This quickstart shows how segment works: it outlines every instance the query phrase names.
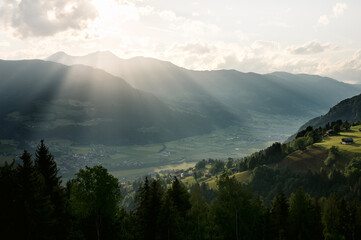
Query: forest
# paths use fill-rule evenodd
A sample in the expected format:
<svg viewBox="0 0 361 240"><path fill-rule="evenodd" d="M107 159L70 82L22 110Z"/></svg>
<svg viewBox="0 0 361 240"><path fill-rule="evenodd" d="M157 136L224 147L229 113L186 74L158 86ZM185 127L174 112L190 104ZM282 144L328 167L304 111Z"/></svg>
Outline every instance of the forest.
<svg viewBox="0 0 361 240"><path fill-rule="evenodd" d="M217 177L217 188L211 188L205 184L197 183L188 188L175 177L170 184L159 178L145 178L138 187L134 199L134 206L130 210L122 207L122 189L117 178L113 177L103 166L87 167L81 170L71 179L64 183L59 175L56 163L47 146L41 141L36 150L34 159L26 149L20 158L22 163L17 165L13 162L0 167L0 189L2 193L0 217L3 239L183 239L329 239L361 239L361 219L360 190L361 176L361 161L353 161L353 175L324 177L323 181L317 181L317 174L307 177L298 175L298 181L304 179L302 184L297 184L297 175L277 170L271 170L261 166L255 169L255 175L249 185L239 182L225 171ZM312 184L322 189L327 184L340 188L315 194ZM270 195L275 196L267 202ZM336 192L350 194L341 195ZM290 188L291 183L296 184Z"/></svg>

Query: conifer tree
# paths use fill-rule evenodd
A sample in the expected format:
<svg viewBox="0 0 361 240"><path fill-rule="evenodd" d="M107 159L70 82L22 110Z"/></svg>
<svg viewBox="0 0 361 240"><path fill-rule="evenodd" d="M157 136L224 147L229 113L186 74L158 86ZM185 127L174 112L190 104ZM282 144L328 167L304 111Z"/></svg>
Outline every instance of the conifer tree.
<svg viewBox="0 0 361 240"><path fill-rule="evenodd" d="M39 145L37 147L35 155L35 167L37 171L40 175L45 186L44 194L49 196L52 206L54 209L53 213L53 217L56 222L57 227L55 236L56 235L58 239L62 239L66 236L64 235L66 226L65 215L65 191L61 184L61 178L58 174L58 168L53 156L49 151L48 147L44 144L44 140L41 140Z"/></svg>
<svg viewBox="0 0 361 240"><path fill-rule="evenodd" d="M271 216L272 228L275 232L277 240L278 239L285 239L287 236L288 225L289 209L288 211L289 206L288 201L283 191L281 191L274 199L271 204L272 208L271 209Z"/></svg>
<svg viewBox="0 0 361 240"><path fill-rule="evenodd" d="M210 228L209 230L210 225L209 212L209 208L202 194L201 186L197 183L193 185L190 198L191 207L190 211L190 215L192 226L191 238L197 240L208 239Z"/></svg>
<svg viewBox="0 0 361 240"><path fill-rule="evenodd" d="M19 185L18 200L19 215L18 215L22 231L17 232L23 239L53 239L52 229L53 231L54 222L51 216L53 209L47 196L44 192L45 187L31 160L31 156L25 149L20 159L22 160L22 164L17 167Z"/></svg>
<svg viewBox="0 0 361 240"><path fill-rule="evenodd" d="M46 193L50 195L52 195L55 189L59 187L61 183L61 178L62 177L58 176L58 172L57 165L52 154L50 154L48 147L44 145L44 140L41 140L40 144L37 147L35 157L35 166L37 170L42 176L44 178L44 182L46 187Z"/></svg>
<svg viewBox="0 0 361 240"><path fill-rule="evenodd" d="M18 217L17 219L18 187L18 179L17 173L14 166L15 160L14 160L9 164L5 162L4 166L0 166L0 194L1 192L0 201L0 225L2 228L1 234L4 239L11 239L16 231Z"/></svg>

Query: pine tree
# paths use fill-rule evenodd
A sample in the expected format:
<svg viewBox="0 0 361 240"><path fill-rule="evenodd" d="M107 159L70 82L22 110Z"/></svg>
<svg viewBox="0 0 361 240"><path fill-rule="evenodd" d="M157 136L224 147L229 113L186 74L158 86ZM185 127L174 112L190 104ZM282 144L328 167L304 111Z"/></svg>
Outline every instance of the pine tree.
<svg viewBox="0 0 361 240"><path fill-rule="evenodd" d="M197 183L193 185L190 198L191 207L190 212L190 216L192 225L191 234L191 238L197 240L208 239L209 235L209 230L210 225L209 218L209 208L202 194L201 186Z"/></svg>
<svg viewBox="0 0 361 240"><path fill-rule="evenodd" d="M15 233L21 234L19 237L26 239L53 239L52 231L54 224L54 222L51 216L53 209L47 196L44 192L45 187L31 160L31 155L25 150L20 158L23 164L18 166L17 171L19 184L18 193L19 208L18 206L19 215L18 216L22 230Z"/></svg>
<svg viewBox="0 0 361 240"><path fill-rule="evenodd" d="M18 218L17 217L17 210L18 196L17 198L18 190L18 183L17 174L16 170L14 166L15 160L14 160L9 164L5 162L4 166L0 166L0 190L1 194L0 201L0 225L2 229L1 234L4 239L11 239L13 236L16 230Z"/></svg>
<svg viewBox="0 0 361 240"><path fill-rule="evenodd" d="M272 228L275 232L277 240L278 239L286 239L287 235L288 228L289 206L288 201L283 191L281 191L274 199L271 204L272 207L271 212L271 218Z"/></svg>
<svg viewBox="0 0 361 240"><path fill-rule="evenodd" d="M65 220L65 191L61 184L61 178L58 174L58 168L53 156L49 151L48 147L44 144L44 140L41 140L39 145L37 147L35 155L35 168L39 173L44 183L45 187L45 195L49 196L53 209L54 207L53 217L56 222L57 226L56 231L56 235L58 239L63 239L65 236L66 221Z"/></svg>
<svg viewBox="0 0 361 240"><path fill-rule="evenodd" d="M40 144L37 147L35 157L35 166L37 170L42 176L44 178L44 182L46 186L46 192L47 194L52 195L54 191L54 189L59 187L61 183L61 178L58 174L57 164L56 163L53 156L50 153L48 147L44 145L44 140L41 140Z"/></svg>

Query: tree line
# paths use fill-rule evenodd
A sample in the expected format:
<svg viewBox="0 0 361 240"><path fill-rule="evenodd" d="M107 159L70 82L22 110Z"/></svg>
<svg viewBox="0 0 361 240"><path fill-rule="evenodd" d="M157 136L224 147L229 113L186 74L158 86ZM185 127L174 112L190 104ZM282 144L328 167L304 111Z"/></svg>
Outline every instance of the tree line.
<svg viewBox="0 0 361 240"><path fill-rule="evenodd" d="M218 177L216 190L210 190L206 187L197 183L188 188L175 177L169 185L158 178L145 178L139 186L134 197L134 207L130 210L126 210L120 205L123 200L122 191L119 181L102 166L87 167L78 171L74 178L62 184L54 158L42 140L36 150L34 158L25 150L21 157L21 164L16 165L15 161L0 167L1 214L0 219L2 239L130 239L158 240L167 239L181 240L188 239L251 239L361 239L361 205L357 198L349 200L335 194L328 196L313 197L300 188L289 194L280 189L270 203L266 205L261 196L254 193L252 186L243 184L225 172ZM359 166L357 162L352 164Z"/></svg>

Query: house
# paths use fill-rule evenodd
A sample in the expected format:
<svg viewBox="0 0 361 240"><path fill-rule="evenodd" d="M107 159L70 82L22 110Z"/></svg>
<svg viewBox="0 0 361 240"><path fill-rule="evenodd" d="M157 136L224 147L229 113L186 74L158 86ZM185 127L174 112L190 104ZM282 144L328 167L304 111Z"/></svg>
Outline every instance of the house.
<svg viewBox="0 0 361 240"><path fill-rule="evenodd" d="M341 144L348 145L355 143L354 142L352 138L342 138L342 140Z"/></svg>

